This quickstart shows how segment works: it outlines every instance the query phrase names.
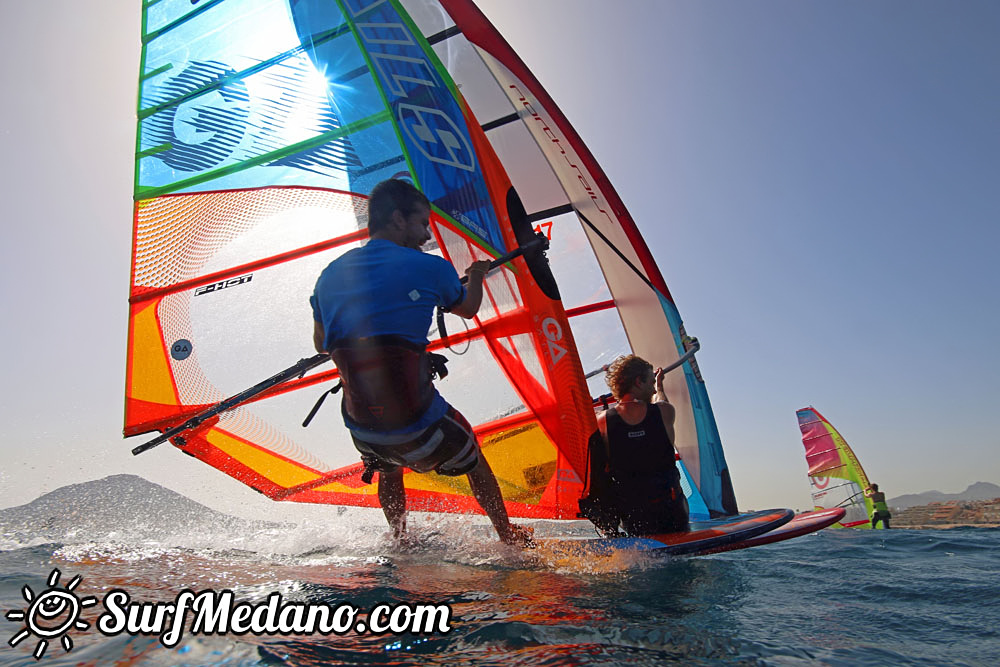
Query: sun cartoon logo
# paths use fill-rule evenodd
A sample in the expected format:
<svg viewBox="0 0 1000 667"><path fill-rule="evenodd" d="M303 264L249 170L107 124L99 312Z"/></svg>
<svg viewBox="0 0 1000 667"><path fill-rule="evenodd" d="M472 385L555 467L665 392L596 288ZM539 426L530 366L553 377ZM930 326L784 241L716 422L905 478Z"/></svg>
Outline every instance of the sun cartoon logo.
<svg viewBox="0 0 1000 667"><path fill-rule="evenodd" d="M28 605L27 610L15 610L7 612L6 619L13 621L25 621L25 626L9 640L9 646L14 647L32 634L39 639L33 655L37 661L43 656L51 640L61 637L61 643L66 653L73 649L72 639L67 634L72 629L85 630L91 627L89 623L79 619L82 609L97 604L97 599L91 596L81 599L73 592L83 578L79 574L62 589L58 587L61 572L57 569L53 569L48 578L48 588L37 596L28 585L23 586L22 593Z"/></svg>

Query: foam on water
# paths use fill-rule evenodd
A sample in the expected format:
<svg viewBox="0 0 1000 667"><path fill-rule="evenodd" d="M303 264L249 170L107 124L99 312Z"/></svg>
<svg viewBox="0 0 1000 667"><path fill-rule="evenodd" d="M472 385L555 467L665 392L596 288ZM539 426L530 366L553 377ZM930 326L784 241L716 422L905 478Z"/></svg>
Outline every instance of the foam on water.
<svg viewBox="0 0 1000 667"><path fill-rule="evenodd" d="M214 513L126 478L113 480L112 495L130 502L108 502L108 494L87 487L0 512L0 604L4 612L25 607L24 585L41 592L52 569L83 577L79 591L99 598L114 588L125 589L138 601L172 601L181 590L232 590L239 600L261 601L277 591L285 600L352 604L367 610L378 604L447 604L452 610L453 630L446 635L244 636L188 636L177 648L165 649L155 637L104 637L95 631L76 633L70 654L54 643L40 662L34 661L28 641L14 648L0 643L0 663L53 665L134 660L143 664L423 664L434 665L683 664L992 665L1000 661L1000 559L996 547L1000 531L984 529L940 531L827 531L782 543L699 558L655 558L633 554L575 559L542 551L523 551L500 544L483 517L415 514L410 518L414 540L402 545L389 539L379 510L330 510L328 518L281 522L245 521ZM577 523L535 522L538 536L589 531ZM17 622L1 621L0 637L4 642L18 630Z"/></svg>

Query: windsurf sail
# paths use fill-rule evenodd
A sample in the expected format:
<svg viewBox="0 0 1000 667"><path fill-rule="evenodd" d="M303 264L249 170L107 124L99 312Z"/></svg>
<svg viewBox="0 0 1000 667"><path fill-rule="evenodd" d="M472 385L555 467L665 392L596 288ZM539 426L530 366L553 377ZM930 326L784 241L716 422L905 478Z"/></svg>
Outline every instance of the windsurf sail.
<svg viewBox="0 0 1000 667"><path fill-rule="evenodd" d="M864 494L870 483L856 455L843 437L816 409L810 406L796 411L808 468L808 474L814 506L817 510L837 508L845 508L845 515L832 527L872 528L869 519L874 509L873 503Z"/></svg>
<svg viewBox="0 0 1000 667"><path fill-rule="evenodd" d="M367 195L378 181L393 177L411 180L432 202L434 250L462 271L474 260L496 258L523 246L540 232L549 237L551 276L518 257L487 276L483 309L471 324L449 316L447 346L434 331L430 348L452 357L449 376L437 386L474 425L512 516L574 519L585 479L588 437L597 429L592 398L604 392L603 378L586 373L630 352L666 368L692 347L667 286L633 220L588 149L525 65L470 0L245 0L241 2L163 0L143 3L124 435L168 431L312 352L309 295L323 266L366 239ZM172 442L178 448L276 500L378 506L374 485L363 484L356 452L336 410L322 410L307 430L298 424L338 375L331 363L309 368L200 423ZM737 513L735 497L705 386L693 356L666 377L666 391L677 408L676 441L696 506L715 516ZM465 479L407 472L404 481L411 510L479 512Z"/></svg>

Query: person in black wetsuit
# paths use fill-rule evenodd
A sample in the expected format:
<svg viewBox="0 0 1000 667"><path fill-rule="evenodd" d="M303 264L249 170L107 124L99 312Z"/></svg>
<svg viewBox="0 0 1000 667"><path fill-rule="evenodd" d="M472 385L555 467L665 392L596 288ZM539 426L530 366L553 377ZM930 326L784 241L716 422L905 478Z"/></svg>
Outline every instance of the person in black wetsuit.
<svg viewBox="0 0 1000 667"><path fill-rule="evenodd" d="M600 438L592 439L591 456L591 497L600 507L601 521L594 521L604 535L615 534L619 522L629 536L638 536L688 530L688 505L680 484L680 474L675 463L674 436L675 409L669 402L663 390L663 372L638 356L630 355L616 359L608 368L606 379L618 404L598 415Z"/></svg>

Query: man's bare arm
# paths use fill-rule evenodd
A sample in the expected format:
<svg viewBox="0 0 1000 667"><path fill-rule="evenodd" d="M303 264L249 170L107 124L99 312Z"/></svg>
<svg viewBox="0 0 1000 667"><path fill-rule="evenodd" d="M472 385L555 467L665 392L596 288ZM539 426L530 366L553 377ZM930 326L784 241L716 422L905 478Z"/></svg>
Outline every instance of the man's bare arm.
<svg viewBox="0 0 1000 667"><path fill-rule="evenodd" d="M466 319L470 319L477 314L481 305L483 296L483 284L486 273L489 269L490 262L486 260L475 261L466 271L468 278L465 299L458 305L452 308L450 312Z"/></svg>

